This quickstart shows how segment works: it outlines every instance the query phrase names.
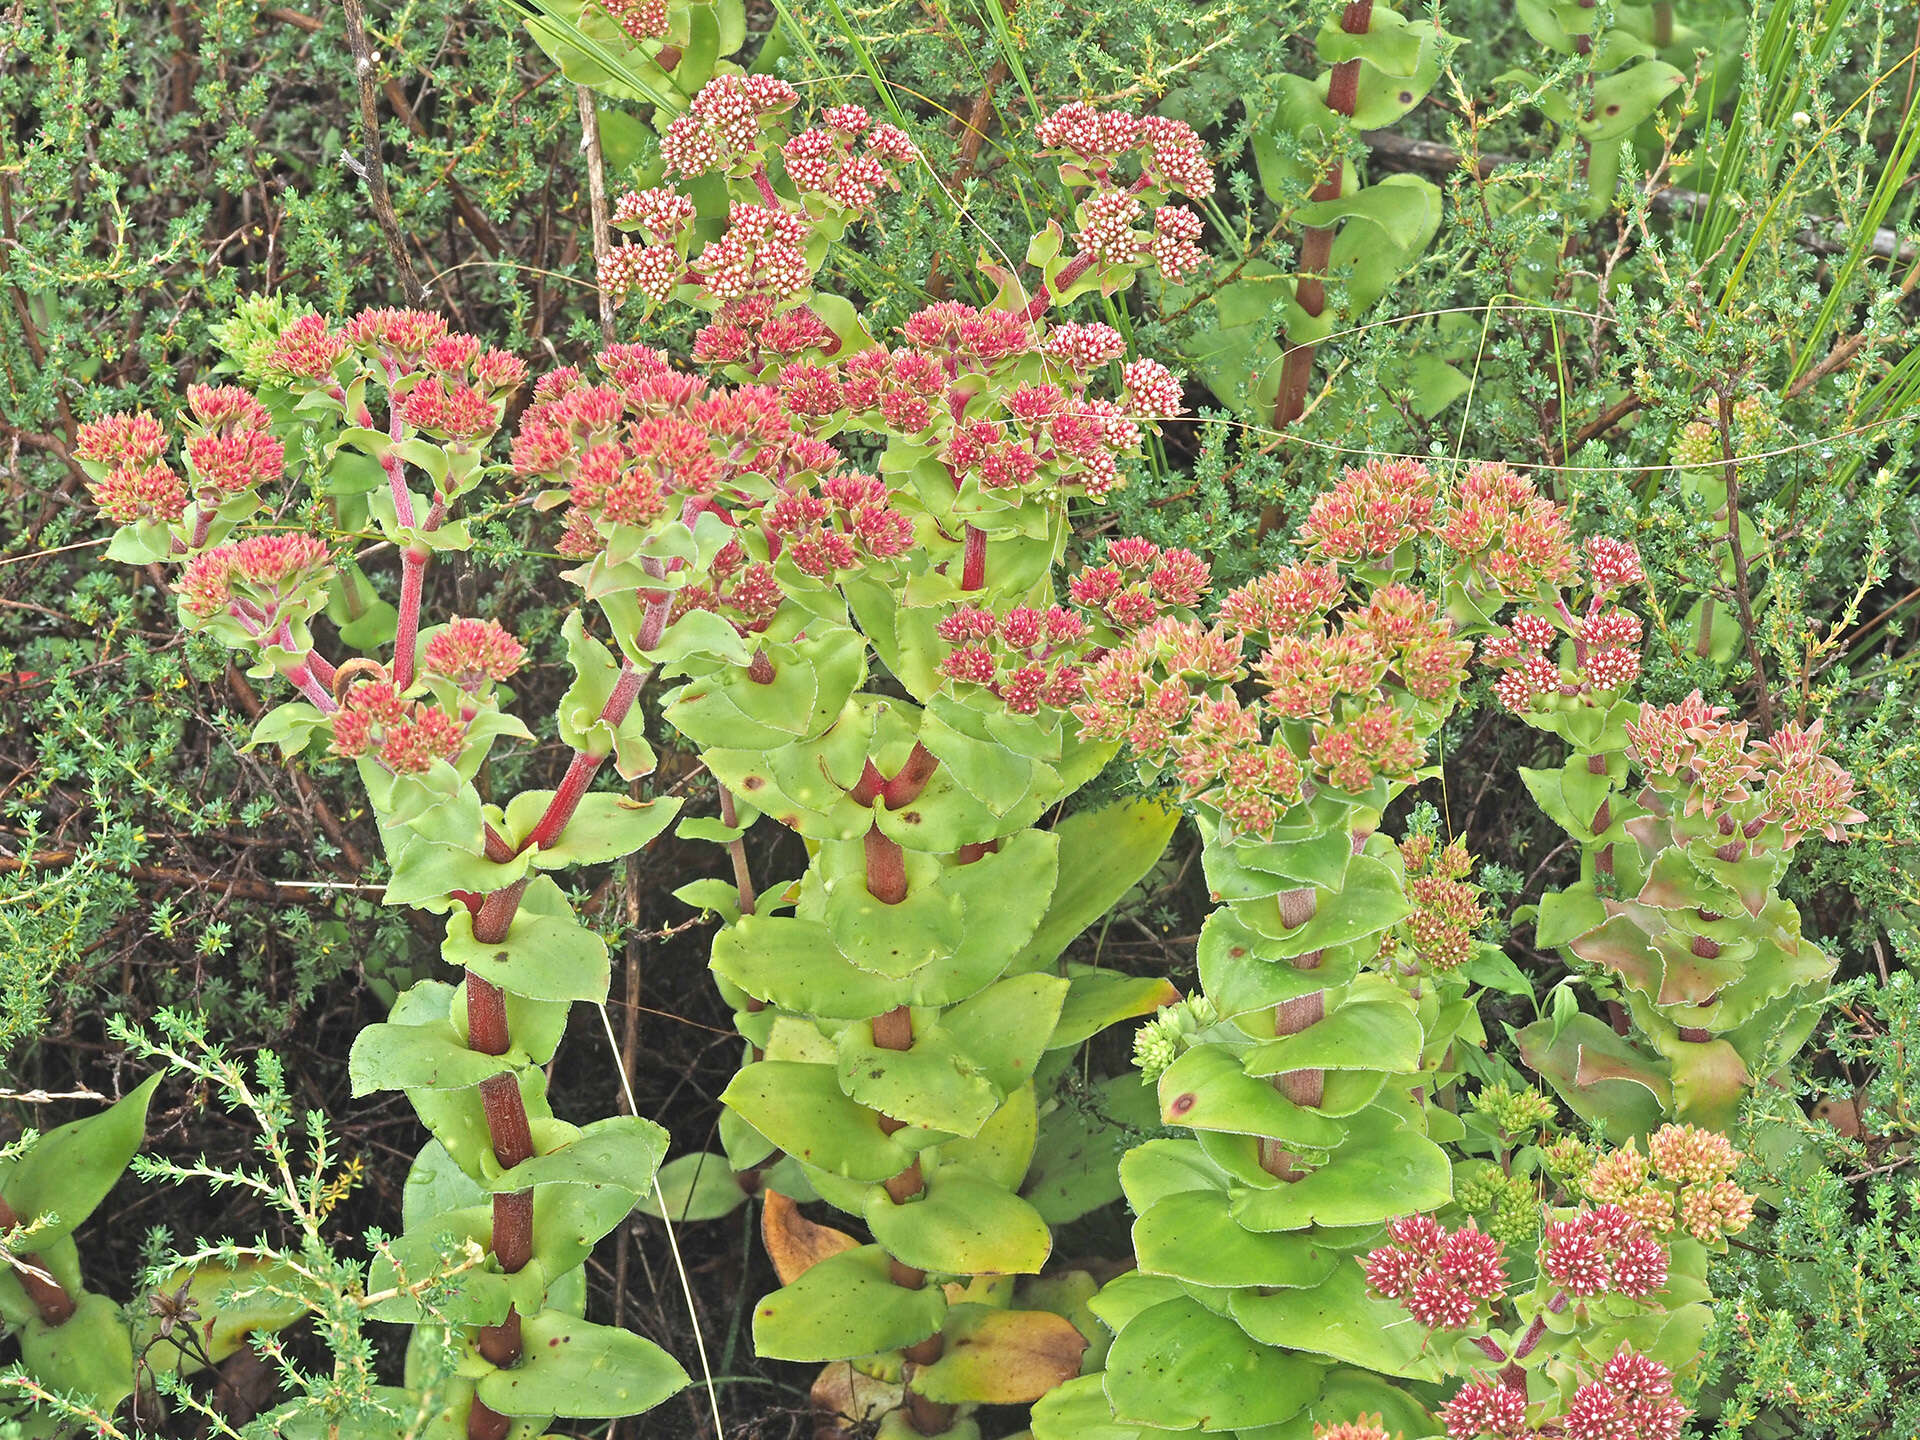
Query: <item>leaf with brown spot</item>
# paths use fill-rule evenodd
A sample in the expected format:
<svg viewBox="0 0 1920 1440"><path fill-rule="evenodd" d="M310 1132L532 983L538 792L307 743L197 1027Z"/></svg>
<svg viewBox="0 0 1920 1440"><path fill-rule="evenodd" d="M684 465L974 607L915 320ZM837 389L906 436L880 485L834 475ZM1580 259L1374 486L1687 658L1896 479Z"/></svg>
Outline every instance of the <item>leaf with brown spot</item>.
<svg viewBox="0 0 1920 1440"><path fill-rule="evenodd" d="M790 1285L816 1263L838 1253L858 1247L859 1242L845 1232L809 1221L802 1215L796 1202L778 1191L767 1189L762 1222L763 1242L782 1284Z"/></svg>

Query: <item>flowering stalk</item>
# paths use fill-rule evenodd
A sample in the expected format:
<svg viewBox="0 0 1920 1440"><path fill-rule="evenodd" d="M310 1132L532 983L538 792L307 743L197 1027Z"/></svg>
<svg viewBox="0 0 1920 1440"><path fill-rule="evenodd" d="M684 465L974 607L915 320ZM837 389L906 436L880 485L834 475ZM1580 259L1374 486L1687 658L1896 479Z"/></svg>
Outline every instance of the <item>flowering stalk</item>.
<svg viewBox="0 0 1920 1440"><path fill-rule="evenodd" d="M1666 1115L1717 1128L1730 1128L1743 1096L1805 1043L1834 962L1802 934L1799 911L1776 890L1795 847L1816 834L1835 841L1863 817L1852 805L1852 780L1825 752L1821 724L1786 726L1762 743L1698 695L1658 708L1629 698L1640 671L1641 621L1618 601L1644 579L1637 554L1621 542L1596 537L1587 544L1587 582L1571 595L1558 586L1524 596L1532 603L1482 644L1483 659L1500 670L1495 694L1527 723L1561 736L1571 752L1560 769L1520 771L1536 802L1581 845L1579 883L1542 898L1535 924L1541 947L1562 947L1599 992L1622 1007L1619 1032L1592 1015L1542 1020L1520 1032L1521 1051L1577 1111L1618 1137L1646 1133Z"/></svg>
<svg viewBox="0 0 1920 1440"><path fill-rule="evenodd" d="M576 680L562 702L558 731L575 755L558 790L522 793L502 807L483 801L474 781L496 739L532 735L500 702L523 657L521 645L495 621L457 617L420 630L430 556L472 543L458 506L495 471L484 459L525 366L424 312L369 310L337 330L313 315L287 322L255 377L272 407L237 387L191 394L187 470L197 481L186 505L153 479L166 439L146 417L113 417L88 430L103 508L123 510L116 554L180 557L181 620L256 658L255 675L283 674L304 698L264 715L252 737L294 756L320 740L359 769L393 869L385 899L449 915L442 955L461 975L460 985L422 981L354 1041L349 1064L355 1094L402 1089L431 1135L415 1174L448 1208L415 1215L376 1261L370 1317L418 1326L409 1369L428 1376L439 1330L453 1323L462 1357L438 1423L476 1440L537 1433L562 1405L590 1418L633 1414L683 1387L686 1373L651 1341L579 1319L580 1268L591 1249L651 1188L665 1133L639 1116L613 1116L579 1128L555 1118L545 1099L545 1073L573 1001L603 1002L610 969L604 943L576 919L547 870L614 860L649 843L678 807L590 789L608 754L628 781L653 768L634 704L649 668L644 656L617 661L574 613L562 628ZM392 666L365 655L335 666L316 649L312 626L329 607L336 562L322 536L283 532L228 538L251 523L264 482L279 479L279 442L268 433L276 410L331 427L321 485L348 531L371 522L402 556ZM470 1243L488 1253L484 1264L459 1266L427 1308L425 1281ZM378 467L387 484L354 484L356 455ZM131 465L145 466L140 486L113 477ZM657 639L668 601L648 605ZM409 1415L419 1404L396 1391L393 1411ZM607 1371L623 1376L617 1392L592 1380ZM359 649L385 638L361 625ZM123 496L143 497L129 516Z"/></svg>
<svg viewBox="0 0 1920 1440"><path fill-rule="evenodd" d="M720 236L698 245L695 201L670 184L621 198L614 219L635 234L602 276L615 295L706 310L692 355L714 378L695 380L642 346L611 346L592 377L565 372L543 379L522 422L515 461L565 513L562 549L620 637L633 632L644 596L670 599L662 672L681 680L664 712L724 788L723 824L689 823L731 847L760 812L809 839L812 860L798 883L761 897L721 881L686 890L727 919L711 963L736 1011L747 1063L726 1091L721 1136L736 1170L765 1166L768 1243L784 1286L754 1309L761 1355L890 1373L902 1385L889 1424L919 1434L966 1433L976 1405L1027 1402L1074 1371L1085 1341L1069 1319L983 1277L1036 1273L1050 1253L1048 1224L1018 1190L1033 1149L1037 1070L1099 1027L1166 999L1166 985L1062 971L1063 933L1030 954L1060 876L1098 857L1069 851L1038 820L1096 772L1113 747L1077 742L1065 712L1079 697L1090 621L1051 599L1049 579L1066 546L1068 501L1105 498L1150 422L1180 413L1179 379L1148 359L1125 364L1118 396L1103 395L1099 374L1125 355L1120 335L1104 325L1049 323L1011 276L988 308L936 303L879 344L845 302L812 289L818 244L864 216L915 152L904 134L847 105L791 129L796 94L771 76L716 79L666 131L667 174L724 178L728 188ZM1079 208L1081 259L1036 249L1053 301L1130 283L1141 264L1182 262L1164 219L1151 234L1131 228L1172 189L1209 182L1187 127L1076 106L1042 123L1040 136L1095 195ZM864 1221L873 1245L835 1231L805 1269L781 1240L785 1197L820 1198ZM1206 584L1191 555L1154 555L1135 597L1155 613L1194 604ZM1156 858L1171 823L1152 825L1115 873L1135 877ZM983 1373L966 1352L984 1334L1029 1361ZM855 466L835 440L866 431L880 452L873 474Z"/></svg>

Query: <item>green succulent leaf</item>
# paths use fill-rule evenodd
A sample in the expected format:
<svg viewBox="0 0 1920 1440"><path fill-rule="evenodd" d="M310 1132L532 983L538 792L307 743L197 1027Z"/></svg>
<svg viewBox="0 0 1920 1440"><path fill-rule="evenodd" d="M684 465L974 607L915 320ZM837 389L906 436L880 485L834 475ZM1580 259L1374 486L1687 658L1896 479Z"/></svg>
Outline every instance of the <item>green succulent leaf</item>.
<svg viewBox="0 0 1920 1440"><path fill-rule="evenodd" d="M522 1320L523 1358L517 1366L480 1376L475 1386L478 1398L499 1414L514 1416L566 1415L581 1418L610 1418L644 1413L691 1383L684 1369L658 1345L632 1332L592 1323L549 1309Z"/></svg>
<svg viewBox="0 0 1920 1440"><path fill-rule="evenodd" d="M835 1254L809 1267L796 1281L762 1300L755 1308L753 1322L754 1352L767 1359L817 1363L861 1357L914 1345L937 1332L948 1308L944 1291L935 1284L912 1291L893 1282L888 1254L878 1246L865 1246Z"/></svg>

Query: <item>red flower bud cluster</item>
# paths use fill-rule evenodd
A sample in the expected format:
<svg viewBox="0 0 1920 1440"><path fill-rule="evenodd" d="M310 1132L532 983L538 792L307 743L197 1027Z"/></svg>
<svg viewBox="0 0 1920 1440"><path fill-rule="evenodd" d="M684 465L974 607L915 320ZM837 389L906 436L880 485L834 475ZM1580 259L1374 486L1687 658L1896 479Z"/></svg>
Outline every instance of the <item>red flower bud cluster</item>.
<svg viewBox="0 0 1920 1440"><path fill-rule="evenodd" d="M1605 1364L1599 1378L1580 1387L1569 1400L1562 1421L1565 1440L1676 1440L1690 1411L1674 1396L1670 1371L1657 1362L1625 1345Z"/></svg>
<svg viewBox="0 0 1920 1440"><path fill-rule="evenodd" d="M761 521L766 531L780 542L777 554L787 556L803 574L832 583L844 572L860 568L866 560L894 559L912 547L913 527L908 517L890 504L886 484L873 476L842 472L821 481L818 493L785 492L766 507Z"/></svg>
<svg viewBox="0 0 1920 1440"><path fill-rule="evenodd" d="M1179 378L1165 366L1152 359L1142 358L1123 366L1123 389L1128 403L1138 412L1155 419L1172 419L1184 413L1183 389Z"/></svg>
<svg viewBox="0 0 1920 1440"><path fill-rule="evenodd" d="M668 174L705 175L753 152L764 118L786 111L798 102L798 94L790 84L768 75L723 75L710 80L690 103L686 111L672 121L660 145L661 154Z"/></svg>
<svg viewBox="0 0 1920 1440"><path fill-rule="evenodd" d="M799 293L811 280L811 271L803 247L811 225L804 216L785 210L738 201L730 205L728 227L721 237L704 248L689 268L692 275L720 302L759 294L779 299Z"/></svg>
<svg viewBox="0 0 1920 1440"><path fill-rule="evenodd" d="M1149 541L1126 537L1109 545L1104 564L1084 569L1069 581L1069 595L1075 604L1095 613L1113 635L1124 637L1139 632L1172 610L1191 610L1210 589L1212 575L1205 561L1186 549L1163 549Z"/></svg>
<svg viewBox="0 0 1920 1440"><path fill-rule="evenodd" d="M1666 1287L1669 1258L1667 1247L1654 1237L1628 1209L1614 1203L1582 1211L1570 1220L1546 1221L1540 1253L1541 1270L1547 1279L1577 1299L1612 1293L1639 1300Z"/></svg>
<svg viewBox="0 0 1920 1440"><path fill-rule="evenodd" d="M666 37L669 19L667 0L601 0L602 6L630 39L636 41L644 39Z"/></svg>
<svg viewBox="0 0 1920 1440"><path fill-rule="evenodd" d="M368 757L393 774L417 774L429 770L436 761L454 761L465 745L465 726L437 706L426 702L404 700L386 680L367 680L353 686L332 718L332 752L350 758Z"/></svg>
<svg viewBox="0 0 1920 1440"><path fill-rule="evenodd" d="M1529 1425L1527 1417L1528 1403L1525 1390L1498 1384L1471 1382L1462 1386L1443 1411L1442 1416L1449 1440L1477 1440L1490 1435L1506 1440L1530 1440L1541 1433Z"/></svg>
<svg viewBox="0 0 1920 1440"><path fill-rule="evenodd" d="M1086 623L1069 610L1056 606L1047 609L1020 606L1000 616L979 607L962 607L949 614L938 626L939 637L953 647L941 663L941 670L950 680L991 690L1013 714L1034 715L1042 706L1063 711L1083 697L1083 676L1077 660L1087 635Z"/></svg>
<svg viewBox="0 0 1920 1440"><path fill-rule="evenodd" d="M787 174L803 194L817 194L841 212L856 213L872 208L879 188L899 189L896 170L919 159L917 149L905 133L891 124L872 125L867 111L859 105L832 106L822 114L824 125L800 132L781 148Z"/></svg>
<svg viewBox="0 0 1920 1440"><path fill-rule="evenodd" d="M1127 158L1137 159L1142 180L1156 189L1199 195L1211 194L1214 181L1198 135L1186 123L1159 116L1099 110L1082 102L1071 102L1043 119L1036 132L1043 151L1069 156L1077 168L1095 181L1110 182L1117 164Z"/></svg>
<svg viewBox="0 0 1920 1440"><path fill-rule="evenodd" d="M1366 793L1378 779L1409 781L1425 757L1425 744L1417 735L1410 715L1389 703L1379 702L1344 722L1328 725L1316 725L1310 755L1333 787L1355 794Z"/></svg>
<svg viewBox="0 0 1920 1440"><path fill-rule="evenodd" d="M78 427L73 454L77 459L105 469L107 474L89 481L89 491L101 511L116 524L125 525L145 521L179 521L187 505L187 492L181 480L162 460L169 441L165 430L154 416L144 411L110 415Z"/></svg>
<svg viewBox="0 0 1920 1440"><path fill-rule="evenodd" d="M1372 1250L1362 1263L1370 1290L1384 1298L1397 1299L1416 1322L1432 1330L1464 1328L1480 1315L1482 1307L1501 1298L1508 1284L1501 1244L1472 1224L1451 1232L1424 1214L1397 1219L1387 1226L1392 1243Z"/></svg>
<svg viewBox="0 0 1920 1440"><path fill-rule="evenodd" d="M323 316L310 314L295 319L284 329L264 365L267 372L283 383L328 381L349 347L346 337L332 331Z"/></svg>
<svg viewBox="0 0 1920 1440"><path fill-rule="evenodd" d="M424 671L450 680L459 690L471 694L483 694L491 684L507 681L518 669L524 656L523 646L495 621L457 617L444 625L427 641L423 653Z"/></svg>
<svg viewBox="0 0 1920 1440"><path fill-rule="evenodd" d="M307 610L306 594L332 572L327 546L315 536L295 533L278 533L258 536L203 552L188 563L177 586L184 611L203 620L225 612L239 619L255 636L270 638L296 609Z"/></svg>
<svg viewBox="0 0 1920 1440"><path fill-rule="evenodd" d="M1441 533L1444 543L1461 559L1492 582L1499 595L1510 600L1533 600L1543 588L1562 585L1574 575L1575 563L1567 522L1560 508L1539 493L1531 481L1500 463L1473 465L1459 483Z"/></svg>
<svg viewBox="0 0 1920 1440"><path fill-rule="evenodd" d="M1381 1422L1381 1416L1377 1414L1370 1416L1363 1414L1352 1421L1340 1422L1330 1426L1317 1422L1313 1426L1313 1440L1390 1440Z"/></svg>

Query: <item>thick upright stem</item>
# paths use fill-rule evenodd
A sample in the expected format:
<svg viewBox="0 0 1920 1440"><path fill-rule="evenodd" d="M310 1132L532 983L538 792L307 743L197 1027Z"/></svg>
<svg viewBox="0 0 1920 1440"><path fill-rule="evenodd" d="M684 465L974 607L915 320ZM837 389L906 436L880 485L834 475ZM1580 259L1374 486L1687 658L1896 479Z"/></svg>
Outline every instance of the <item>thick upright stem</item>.
<svg viewBox="0 0 1920 1440"><path fill-rule="evenodd" d="M939 1360L944 1351L944 1336L938 1332L904 1351L908 1417L915 1430L924 1435L939 1435L951 1427L955 1412L954 1406L932 1401L911 1389L914 1370ZM901 1051L911 1048L913 1036L910 1012L904 1005L874 1019L872 1023L874 1042L880 1048ZM924 1192L925 1182L917 1157L907 1168L884 1183L894 1204L907 1203ZM890 1274L894 1284L917 1291L925 1286L926 1273L890 1257ZM903 1127L903 1122L882 1113L878 1118L882 1129L890 1134Z"/></svg>
<svg viewBox="0 0 1920 1440"><path fill-rule="evenodd" d="M749 869L743 836L735 836L727 845L736 884L741 914L745 916L754 914L757 898ZM721 783L720 788L720 818L723 825L731 829L738 826L737 808L732 793Z"/></svg>
<svg viewBox="0 0 1920 1440"><path fill-rule="evenodd" d="M17 1262L11 1269L23 1290L35 1306L43 1323L50 1328L58 1328L75 1314L76 1302L60 1283L47 1272L44 1263L36 1253L14 1257ZM4 1199L0 1197L0 1231L10 1231L22 1223L20 1217Z"/></svg>
<svg viewBox="0 0 1920 1440"><path fill-rule="evenodd" d="M1302 233L1295 293L1296 302L1308 316L1319 318L1325 311L1325 277L1337 227L1309 227ZM1273 412L1273 428L1284 432L1304 414L1317 346L1311 341L1283 347L1282 377ZM1328 107L1338 114L1351 118L1356 106L1360 61L1352 60L1333 65L1329 76ZM1341 29L1351 35L1366 35L1371 23L1372 0L1349 0L1341 17ZM1344 162L1338 157L1310 197L1317 202L1341 199ZM1259 530L1263 534L1279 523L1278 507L1270 506L1263 511Z"/></svg>
<svg viewBox="0 0 1920 1440"><path fill-rule="evenodd" d="M411 546L403 554L401 583L396 630L393 676L396 690L403 692L412 685L417 657L418 636L425 575L431 552Z"/></svg>
<svg viewBox="0 0 1920 1440"><path fill-rule="evenodd" d="M1275 1037L1300 1033L1325 1017L1325 991L1319 990L1284 1001L1275 1008ZM1324 1099L1324 1072L1318 1068L1276 1073L1271 1081L1275 1089L1295 1105L1316 1106ZM1265 1137L1260 1142L1260 1164L1270 1173L1287 1182L1300 1181L1309 1171L1296 1156L1275 1138ZM1292 930L1312 919L1317 909L1316 892L1310 887L1283 892L1276 898L1283 926ZM1325 952L1317 950L1293 958L1290 963L1301 971L1317 970Z"/></svg>

